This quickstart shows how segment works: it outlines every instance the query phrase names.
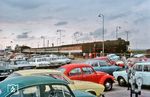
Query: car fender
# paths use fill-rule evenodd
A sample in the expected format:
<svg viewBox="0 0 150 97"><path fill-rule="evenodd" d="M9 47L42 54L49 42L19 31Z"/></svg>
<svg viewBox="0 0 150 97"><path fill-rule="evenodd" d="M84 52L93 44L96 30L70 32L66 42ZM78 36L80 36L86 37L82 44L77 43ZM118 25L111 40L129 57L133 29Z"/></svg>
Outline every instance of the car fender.
<svg viewBox="0 0 150 97"><path fill-rule="evenodd" d="M92 89L88 89L84 92L88 92L94 95L97 95L95 91Z"/></svg>
<svg viewBox="0 0 150 97"><path fill-rule="evenodd" d="M101 84L104 84L106 80L111 80L114 84L114 77L108 74L104 76L99 80L100 85Z"/></svg>

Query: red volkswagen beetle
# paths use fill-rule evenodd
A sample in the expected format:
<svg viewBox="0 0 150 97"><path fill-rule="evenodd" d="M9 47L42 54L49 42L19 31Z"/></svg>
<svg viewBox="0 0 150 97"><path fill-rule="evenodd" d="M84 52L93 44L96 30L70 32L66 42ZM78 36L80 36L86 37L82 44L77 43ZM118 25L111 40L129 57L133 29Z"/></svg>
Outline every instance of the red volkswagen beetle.
<svg viewBox="0 0 150 97"><path fill-rule="evenodd" d="M114 79L114 77L106 73L102 72L96 72L92 67L92 66L85 64L69 64L62 66L59 68L57 69L61 71L65 74L65 75L69 77L70 79L75 80L89 81L97 83L102 84L105 86L105 90L107 91L111 90L113 85Z"/></svg>

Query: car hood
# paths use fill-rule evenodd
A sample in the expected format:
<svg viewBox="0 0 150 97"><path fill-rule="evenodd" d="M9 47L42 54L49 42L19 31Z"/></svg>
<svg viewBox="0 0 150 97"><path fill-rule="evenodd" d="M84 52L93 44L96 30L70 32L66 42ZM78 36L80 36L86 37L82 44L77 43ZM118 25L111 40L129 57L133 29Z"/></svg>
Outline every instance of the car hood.
<svg viewBox="0 0 150 97"><path fill-rule="evenodd" d="M74 90L73 92L75 96L76 97L97 97L87 92L83 92L78 90Z"/></svg>

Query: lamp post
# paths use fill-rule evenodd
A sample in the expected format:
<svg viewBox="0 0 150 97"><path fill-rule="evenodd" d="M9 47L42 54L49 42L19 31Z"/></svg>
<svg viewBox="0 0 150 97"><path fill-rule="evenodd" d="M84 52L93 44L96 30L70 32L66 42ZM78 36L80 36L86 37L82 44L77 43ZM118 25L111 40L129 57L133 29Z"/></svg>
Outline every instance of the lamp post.
<svg viewBox="0 0 150 97"><path fill-rule="evenodd" d="M126 37L128 42L128 37L129 31L125 31L127 36Z"/></svg>
<svg viewBox="0 0 150 97"><path fill-rule="evenodd" d="M122 28L120 26L116 26L116 39L118 39L118 30Z"/></svg>
<svg viewBox="0 0 150 97"><path fill-rule="evenodd" d="M65 30L58 29L57 31L59 34L59 39L58 37L59 41L59 45L61 46L62 42L62 36L63 38L62 33L63 32L65 32Z"/></svg>
<svg viewBox="0 0 150 97"><path fill-rule="evenodd" d="M103 14L99 14L98 17L102 17L102 41L103 39L102 46L102 51L104 57L105 50L104 37L104 15Z"/></svg>
<svg viewBox="0 0 150 97"><path fill-rule="evenodd" d="M41 36L41 39L43 39L43 47L45 47L45 37L43 36Z"/></svg>

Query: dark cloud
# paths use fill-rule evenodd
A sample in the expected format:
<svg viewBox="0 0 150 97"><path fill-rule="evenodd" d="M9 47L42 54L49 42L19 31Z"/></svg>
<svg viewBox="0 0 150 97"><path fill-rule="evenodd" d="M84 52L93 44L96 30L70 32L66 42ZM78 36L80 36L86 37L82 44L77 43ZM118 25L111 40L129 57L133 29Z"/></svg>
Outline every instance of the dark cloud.
<svg viewBox="0 0 150 97"><path fill-rule="evenodd" d="M23 32L22 34L18 35L17 36L18 39L23 39L28 38L28 32Z"/></svg>
<svg viewBox="0 0 150 97"><path fill-rule="evenodd" d="M22 33L18 35L17 34L17 39L32 39L36 37L32 36L29 36L29 33L31 32L24 32Z"/></svg>
<svg viewBox="0 0 150 97"><path fill-rule="evenodd" d="M43 3L43 0L32 0L28 1L24 0L4 0L3 2L13 7L16 7L22 9L32 9L40 7L42 4L43 6L44 1Z"/></svg>
<svg viewBox="0 0 150 97"><path fill-rule="evenodd" d="M63 22L59 22L54 25L56 26L60 26L67 25L69 23L65 21L61 21Z"/></svg>
<svg viewBox="0 0 150 97"><path fill-rule="evenodd" d="M0 33L1 32L4 30L0 29Z"/></svg>
<svg viewBox="0 0 150 97"><path fill-rule="evenodd" d="M63 6L63 7L56 8L55 11L58 12L62 12L67 10L71 7L67 6Z"/></svg>

